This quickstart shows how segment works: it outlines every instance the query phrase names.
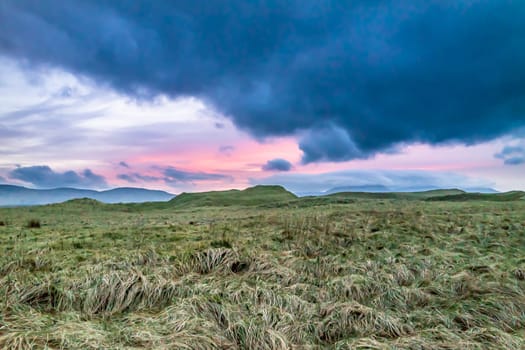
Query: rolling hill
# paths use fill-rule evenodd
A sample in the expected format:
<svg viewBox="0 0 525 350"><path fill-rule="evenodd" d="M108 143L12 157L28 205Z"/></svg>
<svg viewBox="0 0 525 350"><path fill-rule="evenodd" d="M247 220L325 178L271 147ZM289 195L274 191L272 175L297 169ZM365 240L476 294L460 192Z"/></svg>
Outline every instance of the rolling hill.
<svg viewBox="0 0 525 350"><path fill-rule="evenodd" d="M478 200L487 201L497 201L501 202L508 201L525 200L525 192L521 191L508 191L510 192L498 193L473 193L451 194L440 196L434 196L426 199L432 201L474 201Z"/></svg>
<svg viewBox="0 0 525 350"><path fill-rule="evenodd" d="M415 200L419 200L431 198L435 197L452 196L465 194L467 192L457 189L441 189L439 190L433 190L417 192L339 192L328 195L326 197L343 198L366 199L396 199Z"/></svg>
<svg viewBox="0 0 525 350"><path fill-rule="evenodd" d="M237 190L217 191L194 193L183 193L170 200L170 204L176 207L222 206L232 206L236 205L253 206L269 204L273 203L293 200L297 198L295 195L280 186L268 186L258 185L260 186L251 187L244 190Z"/></svg>
<svg viewBox="0 0 525 350"><path fill-rule="evenodd" d="M387 186L379 184L370 184L368 185L352 185L335 187L321 192L296 192L300 197L313 196L322 196L343 193L378 193L382 194L393 193L408 193L431 194L435 191L439 191L437 193L448 190L432 186ZM498 193L498 191L494 189L486 187L466 187L462 188L454 189L454 191L459 191L462 193ZM380 195L380 197L387 197L391 198L393 196L388 196Z"/></svg>

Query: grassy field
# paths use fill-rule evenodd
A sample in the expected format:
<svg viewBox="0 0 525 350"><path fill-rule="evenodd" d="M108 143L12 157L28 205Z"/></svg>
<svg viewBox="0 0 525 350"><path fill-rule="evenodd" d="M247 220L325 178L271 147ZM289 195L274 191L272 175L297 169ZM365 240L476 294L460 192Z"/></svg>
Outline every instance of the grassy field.
<svg viewBox="0 0 525 350"><path fill-rule="evenodd" d="M467 196L456 192L387 195L344 194L300 199L277 188L260 188L249 191L180 196L171 202L136 205L106 205L90 200L77 200L50 206L0 209L0 349L432 349L525 349L525 200L520 196Z"/></svg>

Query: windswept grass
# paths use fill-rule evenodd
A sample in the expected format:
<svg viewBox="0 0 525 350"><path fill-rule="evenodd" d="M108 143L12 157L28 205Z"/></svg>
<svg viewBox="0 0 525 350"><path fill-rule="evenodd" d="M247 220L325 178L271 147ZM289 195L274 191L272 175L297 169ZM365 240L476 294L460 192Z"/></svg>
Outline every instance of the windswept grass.
<svg viewBox="0 0 525 350"><path fill-rule="evenodd" d="M0 216L8 225L0 226L0 349L403 349L524 349L525 343L525 202L470 201L466 202L408 200L397 198L355 198L344 200L344 195L340 198L253 202L248 206L196 206L106 205L84 200L53 206L1 209ZM26 224L35 217L46 223L36 230Z"/></svg>

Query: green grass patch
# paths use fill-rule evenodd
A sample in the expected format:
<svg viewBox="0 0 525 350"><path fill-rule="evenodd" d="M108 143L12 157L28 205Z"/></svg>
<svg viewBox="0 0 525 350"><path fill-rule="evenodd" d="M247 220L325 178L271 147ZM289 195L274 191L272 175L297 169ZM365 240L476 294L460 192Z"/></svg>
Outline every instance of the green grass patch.
<svg viewBox="0 0 525 350"><path fill-rule="evenodd" d="M190 195L162 204L108 205L88 200L72 201L57 205L0 209L0 216L7 224L0 229L0 326L0 349L354 349L525 349L525 203L515 194L498 196L502 201L470 196L468 200L445 200L441 197L465 195L454 191L413 194L339 194L322 197L297 198L278 187L261 187L249 191L219 192ZM28 223L38 217L46 223L37 230L28 228Z"/></svg>

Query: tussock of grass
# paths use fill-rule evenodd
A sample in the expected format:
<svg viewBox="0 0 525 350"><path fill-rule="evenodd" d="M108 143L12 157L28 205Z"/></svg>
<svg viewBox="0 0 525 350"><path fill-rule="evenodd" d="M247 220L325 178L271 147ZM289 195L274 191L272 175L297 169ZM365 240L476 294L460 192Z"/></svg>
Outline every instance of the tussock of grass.
<svg viewBox="0 0 525 350"><path fill-rule="evenodd" d="M11 290L12 299L16 296L18 303L30 306L45 312L58 312L72 310L80 311L84 315L103 315L108 316L134 310L153 309L171 303L178 294L180 287L176 282L166 280L159 277L147 277L137 270L119 273L113 272L89 277L82 281L73 281L73 283L64 283L60 281L45 281L26 286L15 285ZM15 299L10 301L14 303Z"/></svg>
<svg viewBox="0 0 525 350"><path fill-rule="evenodd" d="M40 220L34 219L32 219L28 221L26 227L29 228L41 228L41 225Z"/></svg>
<svg viewBox="0 0 525 350"><path fill-rule="evenodd" d="M368 336L375 335L387 338L397 338L413 331L411 326L394 317L382 312L378 312L370 308L355 302L349 302L345 303L336 303L325 306L321 310L322 321L317 331L320 339L325 342L333 343L343 338L351 336Z"/></svg>
<svg viewBox="0 0 525 350"><path fill-rule="evenodd" d="M241 258L238 253L231 249L227 248L211 248L191 255L187 264L188 264L187 271L193 271L200 274L208 274L212 272L233 273L240 273L247 270L249 268L250 262L247 260Z"/></svg>
<svg viewBox="0 0 525 350"><path fill-rule="evenodd" d="M170 303L177 294L178 287L175 283L158 278L151 280L138 271L131 271L126 273L113 273L85 281L77 287L86 291L78 300L79 308L86 314L92 315L101 314L108 315L125 312L130 310L153 309Z"/></svg>

